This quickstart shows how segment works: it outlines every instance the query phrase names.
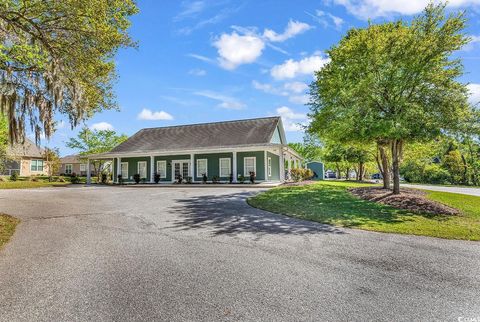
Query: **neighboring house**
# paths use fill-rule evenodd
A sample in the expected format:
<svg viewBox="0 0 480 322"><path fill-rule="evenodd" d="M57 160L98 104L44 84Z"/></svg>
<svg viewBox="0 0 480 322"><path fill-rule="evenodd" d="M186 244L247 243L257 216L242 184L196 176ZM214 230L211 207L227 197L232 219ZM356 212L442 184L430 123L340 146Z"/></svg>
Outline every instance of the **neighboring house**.
<svg viewBox="0 0 480 322"><path fill-rule="evenodd" d="M59 169L59 174L62 175L70 175L74 173L81 176L86 176L87 172L87 163L85 159L82 160L79 155L67 155L67 156L60 158L60 161L61 165Z"/></svg>
<svg viewBox="0 0 480 322"><path fill-rule="evenodd" d="M87 176L87 161L83 156L83 158L78 155L67 155L67 156L60 158L61 165L58 172L61 175L70 175L74 173L80 176ZM112 162L107 160L102 166L101 170L105 169L109 171L106 172L111 172L111 166ZM97 175L94 168L90 166L91 175Z"/></svg>
<svg viewBox="0 0 480 322"><path fill-rule="evenodd" d="M284 129L280 117L267 117L261 118L190 125L150 128L142 129L126 141L114 148L110 152L89 156L89 160L102 159L108 159L113 160L114 177L117 182L117 175L121 174L124 181L133 181L134 174L138 174L148 182L153 182L154 178L153 174L158 173L162 182L174 182L179 175L184 178L191 177L193 182L201 182L203 174L207 175L209 182L214 177L218 177L222 181L228 181L231 174L235 183L240 176L245 176L247 182L250 172L255 172L257 181L267 182L285 181L285 167L290 169L292 165L299 165L302 160L301 156L287 146Z"/></svg>
<svg viewBox="0 0 480 322"><path fill-rule="evenodd" d="M318 161L310 161L312 162L307 162L306 166L307 168L312 170L314 174L313 178L311 179L316 180L323 180L325 176L324 165L322 162Z"/></svg>
<svg viewBox="0 0 480 322"><path fill-rule="evenodd" d="M14 171L20 176L43 175L47 175L47 166L43 154L43 149L38 146L26 137L24 143L16 143L7 147L7 157L6 166L2 174L7 175L11 175Z"/></svg>

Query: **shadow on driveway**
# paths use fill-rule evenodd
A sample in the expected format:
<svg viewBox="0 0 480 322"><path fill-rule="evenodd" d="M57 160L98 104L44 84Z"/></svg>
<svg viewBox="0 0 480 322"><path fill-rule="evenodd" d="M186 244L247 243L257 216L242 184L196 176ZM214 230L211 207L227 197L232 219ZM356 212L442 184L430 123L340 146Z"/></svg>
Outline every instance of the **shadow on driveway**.
<svg viewBox="0 0 480 322"><path fill-rule="evenodd" d="M224 195L208 195L198 196L181 199L176 199L176 204L169 210L176 213L179 219L175 220L171 228L175 228L185 230L205 228L213 229L213 235L234 235L247 232L247 233L298 235L308 234L327 233L343 234L346 232L330 225L311 222L292 218L283 215L271 213L248 206L245 199L255 194L251 192L242 192Z"/></svg>

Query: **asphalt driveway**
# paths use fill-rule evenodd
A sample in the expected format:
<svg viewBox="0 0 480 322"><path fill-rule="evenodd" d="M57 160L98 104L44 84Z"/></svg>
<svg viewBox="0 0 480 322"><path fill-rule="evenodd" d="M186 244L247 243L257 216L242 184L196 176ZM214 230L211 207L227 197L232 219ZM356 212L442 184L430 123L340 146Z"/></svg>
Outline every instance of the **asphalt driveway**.
<svg viewBox="0 0 480 322"><path fill-rule="evenodd" d="M476 196L480 196L480 188L472 187L467 187L447 186L433 185L411 184L402 184L402 187L405 187L419 189L435 191L446 192L461 194Z"/></svg>
<svg viewBox="0 0 480 322"><path fill-rule="evenodd" d="M29 190L0 190L0 210L23 219L10 243L0 251L0 321L107 321L146 320L191 321L240 320L289 321L297 320L324 321L394 321L442 320L457 321L459 317L479 319L480 315L480 243L378 233L344 229L289 218L250 208L243 200L255 189L187 188L145 188L70 187Z"/></svg>

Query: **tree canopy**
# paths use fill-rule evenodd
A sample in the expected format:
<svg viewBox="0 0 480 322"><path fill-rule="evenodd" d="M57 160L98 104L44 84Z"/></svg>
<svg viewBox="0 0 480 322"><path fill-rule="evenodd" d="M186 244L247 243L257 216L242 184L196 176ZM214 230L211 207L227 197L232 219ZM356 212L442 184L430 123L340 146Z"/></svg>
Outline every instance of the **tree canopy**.
<svg viewBox="0 0 480 322"><path fill-rule="evenodd" d="M37 143L42 132L49 137L54 129L54 113L62 113L68 116L70 123L74 126L97 111L116 107L112 86L115 76L115 65L113 58L119 48L134 45L127 32L130 25L129 17L137 12L137 8L133 0L0 0L0 111L8 117L10 142L17 141L24 138L27 125L36 135Z"/></svg>
<svg viewBox="0 0 480 322"><path fill-rule="evenodd" d="M461 121L469 117L468 92L465 84L460 83L458 79L463 73L462 61L451 57L453 52L462 48L470 40L463 33L466 21L463 11L446 17L444 11L445 6L429 4L422 15L415 18L409 23L401 20L379 24L371 24L366 28L352 28L338 44L327 51L331 61L316 73L316 79L311 87L311 116L313 120L309 130L323 138L343 143L376 143L390 148L394 178L394 192L399 194L399 167L405 142L425 141L433 139L443 132L456 130Z"/></svg>

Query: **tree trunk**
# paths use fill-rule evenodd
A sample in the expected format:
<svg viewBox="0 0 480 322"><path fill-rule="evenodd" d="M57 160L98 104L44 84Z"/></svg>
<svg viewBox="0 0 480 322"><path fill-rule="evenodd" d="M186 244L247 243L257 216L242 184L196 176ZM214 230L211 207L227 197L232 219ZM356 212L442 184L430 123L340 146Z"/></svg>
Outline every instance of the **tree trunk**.
<svg viewBox="0 0 480 322"><path fill-rule="evenodd" d="M385 146L381 144L377 144L378 150L377 164L383 179L383 188L386 189L390 189L390 174L389 163L387 154L385 150Z"/></svg>
<svg viewBox="0 0 480 322"><path fill-rule="evenodd" d="M341 179L341 174L340 165L339 167L338 163L336 163L337 177L337 179Z"/></svg>
<svg viewBox="0 0 480 322"><path fill-rule="evenodd" d="M360 161L359 166L358 181L362 181L364 178L364 164L365 163L361 162Z"/></svg>
<svg viewBox="0 0 480 322"><path fill-rule="evenodd" d="M468 175L468 166L466 160L466 159L463 153L461 153L462 162L464 169L463 175L463 179L462 180L464 185L468 185L469 184Z"/></svg>
<svg viewBox="0 0 480 322"><path fill-rule="evenodd" d="M393 184L393 194L400 194L400 176L399 172L400 170L400 166L403 150L403 142L404 141L395 139L396 140L392 140L391 144L392 160Z"/></svg>

